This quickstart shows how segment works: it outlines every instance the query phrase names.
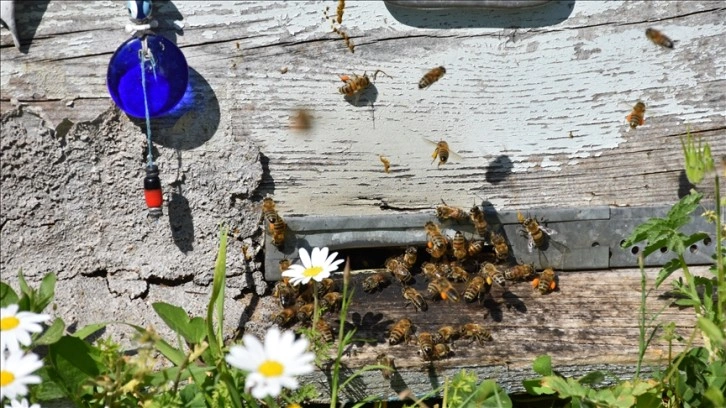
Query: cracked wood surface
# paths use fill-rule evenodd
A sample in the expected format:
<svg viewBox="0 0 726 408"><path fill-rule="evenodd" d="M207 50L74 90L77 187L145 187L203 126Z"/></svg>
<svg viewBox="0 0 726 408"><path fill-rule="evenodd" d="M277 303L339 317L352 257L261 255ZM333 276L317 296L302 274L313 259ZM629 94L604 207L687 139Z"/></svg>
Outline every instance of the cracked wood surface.
<svg viewBox="0 0 726 408"><path fill-rule="evenodd" d="M197 106L173 123L159 122L154 129L162 174L181 174L202 195L206 184L233 177L237 166L225 165L217 150L238 149L238 143L253 144L260 149L263 172L259 195L273 194L281 214L384 214L388 211L429 210L443 198L451 205L468 206L484 197L500 209L525 209L538 206L639 205L671 203L690 188L683 175L679 138L689 128L709 142L716 157L726 154L726 97L723 90L726 85L726 8L722 2L617 2L555 1L541 7L518 11L466 11L424 12L387 6L384 2L348 2L342 26L356 46L352 54L323 18L324 7L335 8L336 2L223 2L162 2L155 7L161 33L177 43L187 57ZM530 297L524 284L512 290L523 298L527 313L505 309L500 323L488 318L497 339L481 353L476 347L459 347L452 359L434 363L434 377L420 374L429 371L409 346L391 348L402 369L400 381L422 393L462 366L476 369L482 377L493 377L510 390L518 390L534 355L549 352L560 370L577 376L595 367L606 367L626 376L632 375L637 348L636 312L639 276L637 270L570 273L562 278L562 291L546 297ZM24 4L17 17L24 53L13 49L9 31L2 29L0 61L0 112L8 113L18 102L29 106L59 131L71 125L95 120L112 106L105 85L106 66L116 48L125 40L126 13L121 2L40 2ZM338 94L339 74L370 72L379 69L393 77L380 76L356 106ZM272 298L262 298L239 319L248 331L261 334L275 309ZM353 307L359 314L388 310L387 319L404 312L393 296L380 295ZM434 148L422 139L445 139L463 158L437 168L429 158ZM382 383L379 373L368 373L357 387L369 394L391 396L401 382ZM311 110L315 127L305 134L289 130L289 117L299 108ZM636 99L647 103L646 124L628 133L625 118ZM674 50L661 49L644 38L647 27L656 27L678 41ZM445 65L446 76L426 90L417 89L418 80L430 67ZM685 336L693 324L690 312L667 309L664 320L675 320ZM364 348L346 362L355 367L366 363L380 348ZM391 158L391 174L383 173L378 154ZM651 362L661 362L662 342L648 355ZM165 191L172 191L175 178L163 177ZM105 256L117 259L121 249L112 248ZM324 373L314 375L324 391ZM665 300L650 298L656 310ZM141 137L134 153L141 157ZM177 165L177 156L185 158L185 166ZM126 117L118 128L131 127ZM122 237L112 242L123 248ZM173 28L178 19L184 28Z"/></svg>

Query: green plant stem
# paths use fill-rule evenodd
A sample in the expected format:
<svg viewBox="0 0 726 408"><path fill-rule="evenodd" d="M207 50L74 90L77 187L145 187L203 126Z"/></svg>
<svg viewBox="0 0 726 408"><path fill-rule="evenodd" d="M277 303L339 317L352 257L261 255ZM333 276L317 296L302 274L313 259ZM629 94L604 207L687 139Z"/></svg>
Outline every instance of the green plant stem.
<svg viewBox="0 0 726 408"><path fill-rule="evenodd" d="M348 296L348 283L347 279L344 279L343 284L343 292L340 315L340 322L338 334L338 343L336 359L335 359L333 367L333 372L331 388L331 402L330 407L333 408L337 407L337 402L339 387L339 381L340 363L345 345L344 342L344 337L345 319L346 321L348 307L352 296Z"/></svg>
<svg viewBox="0 0 726 408"><path fill-rule="evenodd" d="M644 268L644 258L641 253L638 257L638 262L641 274L641 293L639 317L639 350L636 371L634 377L635 379L639 379L640 372L646 348L645 335L646 304L646 276Z"/></svg>
<svg viewBox="0 0 726 408"><path fill-rule="evenodd" d="M320 312L319 307L318 294L317 285L315 280L312 280L313 290L314 311L313 316L313 320L312 324L313 330L317 330L317 323L319 318Z"/></svg>
<svg viewBox="0 0 726 408"><path fill-rule="evenodd" d="M721 224L722 220L722 213L720 192L719 177L716 173L715 180L716 221L716 254L718 287L717 294L718 298L717 305L717 315L719 320L718 325L722 332L725 328L724 310L726 309L726 279L724 275L724 260L722 256L722 240L723 240Z"/></svg>

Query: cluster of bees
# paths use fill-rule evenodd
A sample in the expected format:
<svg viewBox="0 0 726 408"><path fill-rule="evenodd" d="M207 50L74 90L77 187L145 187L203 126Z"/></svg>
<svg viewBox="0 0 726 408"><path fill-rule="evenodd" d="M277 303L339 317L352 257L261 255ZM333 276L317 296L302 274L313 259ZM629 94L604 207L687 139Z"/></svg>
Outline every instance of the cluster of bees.
<svg viewBox="0 0 726 408"><path fill-rule="evenodd" d="M395 282L399 285L406 306L411 306L418 312L427 312L430 302L474 302L483 300L494 285L506 290L507 282L531 281L533 288L545 295L557 289L557 277L553 268L546 268L538 274L533 264L508 264L512 258L509 245L504 236L490 229L482 209L475 204L469 212L443 203L436 208L436 215L439 220L459 223L472 222L475 232L468 240L461 231L456 231L452 237L445 236L437 222L429 221L423 227L427 235L426 251L428 259L420 263L420 273L427 282L426 291L422 293L411 285L420 260L418 248L412 246L405 249L403 253L385 260L383 269L365 277L360 284L365 293L374 293ZM482 343L494 340L489 330L481 323L469 322L456 327L449 325L441 327L434 332L418 331L410 318L406 317L395 322L388 330L386 339L389 345L412 343L418 345L420 355L427 361L444 359L452 355L452 343L459 339ZM314 314L313 290L317 290L321 309L326 312L338 312L343 298L333 279L325 279L317 285L297 286L290 285L289 278L283 277L274 288L272 295L278 299L282 309L273 319L274 324L285 327L298 322L304 325L312 323ZM518 213L522 236L527 238L529 251L543 248L551 235L558 233L544 226L537 220ZM269 225L269 233L275 243L275 237L284 237L284 222L274 209L274 202L268 196L263 203L263 214ZM322 316L314 327L325 341L333 341L333 335L330 324ZM290 261L284 258L280 263L281 272L290 268ZM389 358L384 353L379 359Z"/></svg>

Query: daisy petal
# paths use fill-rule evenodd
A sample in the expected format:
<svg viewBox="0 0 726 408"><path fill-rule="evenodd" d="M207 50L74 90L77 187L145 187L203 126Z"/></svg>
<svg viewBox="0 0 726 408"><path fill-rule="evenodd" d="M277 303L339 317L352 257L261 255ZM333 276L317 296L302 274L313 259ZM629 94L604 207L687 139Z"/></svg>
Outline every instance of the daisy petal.
<svg viewBox="0 0 726 408"><path fill-rule="evenodd" d="M305 248L300 248L299 250L299 254L300 260L303 265L304 269L305 268L311 267L312 263L310 256ZM315 253L315 249L313 249L313 253Z"/></svg>

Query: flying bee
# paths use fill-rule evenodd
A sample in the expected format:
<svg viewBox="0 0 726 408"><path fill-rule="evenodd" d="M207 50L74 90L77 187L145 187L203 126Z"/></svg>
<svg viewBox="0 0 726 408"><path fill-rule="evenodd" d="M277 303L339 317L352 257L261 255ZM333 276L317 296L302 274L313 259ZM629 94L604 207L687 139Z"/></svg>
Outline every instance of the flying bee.
<svg viewBox="0 0 726 408"><path fill-rule="evenodd" d="M413 268L416 262L417 258L417 248L412 246L411 247L407 247L403 256L403 262L404 264L408 269Z"/></svg>
<svg viewBox="0 0 726 408"><path fill-rule="evenodd" d="M470 302L474 302L484 291L486 286L486 282L485 278L479 275L475 275L469 282L464 293L464 297L465 301Z"/></svg>
<svg viewBox="0 0 726 408"><path fill-rule="evenodd" d="M466 212L462 209L457 207L453 207L449 206L442 200L443 204L436 207L436 213L437 217L441 220L454 219L452 220L460 221L468 218Z"/></svg>
<svg viewBox="0 0 726 408"><path fill-rule="evenodd" d="M298 321L305 323L311 321L313 316L314 310L314 303L309 303L307 304L301 305L298 309L297 313L297 317Z"/></svg>
<svg viewBox="0 0 726 408"><path fill-rule="evenodd" d="M283 259L279 261L279 269L281 273L286 271L286 270L290 269L291 263L290 259L284 258Z"/></svg>
<svg viewBox="0 0 726 408"><path fill-rule="evenodd" d="M376 359L377 364L386 367L385 369L381 369L381 372L385 380L390 380L392 376L394 371L396 370L393 358L388 355L384 353L380 353Z"/></svg>
<svg viewBox="0 0 726 408"><path fill-rule="evenodd" d="M332 329L330 325L322 318L317 321L315 326L315 330L319 333L322 339L327 343L331 343L334 339Z"/></svg>
<svg viewBox="0 0 726 408"><path fill-rule="evenodd" d="M386 260L385 265L386 269L397 278L400 282L404 284L409 282L412 280L412 276L410 272L406 266L401 259L395 257L391 257Z"/></svg>
<svg viewBox="0 0 726 408"><path fill-rule="evenodd" d="M421 354L424 359L429 359L431 358L434 346L433 335L428 332L422 332L416 336L417 342L419 346Z"/></svg>
<svg viewBox="0 0 726 408"><path fill-rule="evenodd" d="M289 307L295 304L296 298L298 294L297 290L294 286L289 283L289 278L285 277L277 282L273 290L272 296L278 298L282 307L285 308Z"/></svg>
<svg viewBox="0 0 726 408"><path fill-rule="evenodd" d="M428 310L428 305L421 294L413 287L404 287L402 291L403 298L407 300L407 304L410 303L415 307L417 311L424 311Z"/></svg>
<svg viewBox="0 0 726 408"><path fill-rule="evenodd" d="M515 265L509 268L504 271L504 275L507 280L518 281L523 281L528 279L535 274L534 264L518 264L520 265Z"/></svg>
<svg viewBox="0 0 726 408"><path fill-rule="evenodd" d="M288 325L293 322L295 318L298 310L294 307L286 307L273 318L273 323L281 327L284 327Z"/></svg>
<svg viewBox="0 0 726 408"><path fill-rule="evenodd" d="M470 278L469 274L463 267L453 262L449 265L450 269L447 277L455 282L467 282Z"/></svg>
<svg viewBox="0 0 726 408"><path fill-rule="evenodd" d="M419 89L423 89L428 87L443 77L447 70L442 66L434 68L427 72L420 80L418 85Z"/></svg>
<svg viewBox="0 0 726 408"><path fill-rule="evenodd" d="M439 360L439 359L443 359L449 357L452 353L451 348L446 344L440 343L438 343L434 345L433 354L433 358Z"/></svg>
<svg viewBox="0 0 726 408"><path fill-rule="evenodd" d="M492 337L490 332L484 327L480 324L474 323L468 323L461 326L460 330L460 334L462 338L470 338L475 341L476 341L481 345L483 345L484 341L492 341Z"/></svg>
<svg viewBox="0 0 726 408"><path fill-rule="evenodd" d="M495 255L498 260L502 261L506 260L509 256L509 247L506 241L502 235L494 232L490 232L490 240L494 248Z"/></svg>
<svg viewBox="0 0 726 408"><path fill-rule="evenodd" d="M427 290L431 295L435 297L439 297L443 300L448 300L456 302L459 301L459 297L458 293L449 280L445 278L439 278L432 281L428 284Z"/></svg>
<svg viewBox="0 0 726 408"><path fill-rule="evenodd" d="M674 48L674 43L671 39L661 32L655 29L651 28L647 28L645 32L646 36L654 43L661 46L668 48Z"/></svg>
<svg viewBox="0 0 726 408"><path fill-rule="evenodd" d="M311 114L305 109L299 109L290 117L290 128L296 131L302 132L310 130L312 128L313 118Z"/></svg>
<svg viewBox="0 0 726 408"><path fill-rule="evenodd" d="M346 75L339 75L341 81L345 82L345 85L339 88L339 93L343 94L347 97L351 97L358 96L370 86L371 81L365 72L361 77L353 73L352 76ZM389 76L380 70L376 70L372 76L373 80L375 80L379 72L380 72L387 76Z"/></svg>
<svg viewBox="0 0 726 408"><path fill-rule="evenodd" d="M438 329L437 333L434 334L434 342L438 344L441 343L446 343L450 341L455 340L459 335L459 331L455 327L451 326L444 326Z"/></svg>
<svg viewBox="0 0 726 408"><path fill-rule="evenodd" d="M455 157L458 159L462 159L457 153L450 149L448 144L446 141L442 140L438 142L434 142L425 138L424 139L426 142L436 145L435 149L431 156L433 160L432 163L436 161L437 157L439 161L437 167L439 167L444 164L446 164L450 156Z"/></svg>
<svg viewBox="0 0 726 408"><path fill-rule="evenodd" d="M331 311L335 311L339 309L341 305L342 301L342 295L338 292L331 292L324 295L321 300L321 306Z"/></svg>
<svg viewBox="0 0 726 408"><path fill-rule="evenodd" d="M546 294L553 291L557 289L556 274L552 268L547 268L540 273L539 277L535 278L532 282L533 287L538 289L541 294Z"/></svg>
<svg viewBox="0 0 726 408"><path fill-rule="evenodd" d="M430 262L424 262L421 266L422 272L426 279L430 281L446 276L442 272L438 265Z"/></svg>
<svg viewBox="0 0 726 408"><path fill-rule="evenodd" d="M402 318L395 323L390 330L388 340L389 344L392 345L398 344L403 341L407 340L412 333L413 326L411 320L407 318Z"/></svg>
<svg viewBox="0 0 726 408"><path fill-rule="evenodd" d="M488 229L488 224L485 218L485 214L479 206L474 205L469 212L469 216L477 232L480 237L485 237Z"/></svg>
<svg viewBox="0 0 726 408"><path fill-rule="evenodd" d="M430 221L425 224L424 227L427 233L428 239L427 247L426 251L430 253L432 258L440 258L445 255L448 243L447 239L446 239L437 225Z"/></svg>
<svg viewBox="0 0 726 408"><path fill-rule="evenodd" d="M389 281L387 274L382 272L378 272L369 276L368 276L363 280L362 285L364 291L368 292L372 292L387 285Z"/></svg>
<svg viewBox="0 0 726 408"><path fill-rule="evenodd" d="M517 218L524 228L523 232L527 234L528 238L528 249L530 253L535 247L541 249L545 243L548 235L550 236L558 233L554 230L541 226L535 218L526 217L520 212L517 213Z"/></svg>
<svg viewBox="0 0 726 408"><path fill-rule="evenodd" d="M456 232L452 241L452 248L454 257L459 260L462 260L468 255L467 250L467 242L464 236L460 231L456 231Z"/></svg>
<svg viewBox="0 0 726 408"><path fill-rule="evenodd" d="M503 272L493 264L488 262L483 264L480 271L482 275L486 278L487 283L490 285L494 282L498 284L499 286L503 287L507 286Z"/></svg>
<svg viewBox="0 0 726 408"><path fill-rule="evenodd" d="M481 240L470 240L467 246L467 254L471 257L473 257L478 254L483 250L484 244Z"/></svg>
<svg viewBox="0 0 726 408"><path fill-rule="evenodd" d="M379 158L384 167L384 169L385 173L389 173L391 164L389 159L388 158L381 155L379 155Z"/></svg>
<svg viewBox="0 0 726 408"><path fill-rule="evenodd" d="M642 126L644 123L644 115L646 108L644 102L638 101L634 106L630 114L626 116L626 120L627 120L629 124L631 129L635 129L638 126Z"/></svg>

